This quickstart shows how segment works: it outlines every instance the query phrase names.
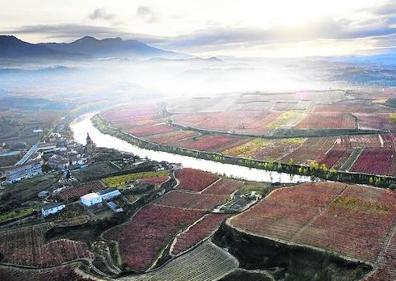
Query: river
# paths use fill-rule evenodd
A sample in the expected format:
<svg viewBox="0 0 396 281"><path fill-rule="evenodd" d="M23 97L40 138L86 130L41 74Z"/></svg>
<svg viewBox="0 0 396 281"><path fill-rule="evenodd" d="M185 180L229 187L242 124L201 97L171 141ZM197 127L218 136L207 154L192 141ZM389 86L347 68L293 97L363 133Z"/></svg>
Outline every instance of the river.
<svg viewBox="0 0 396 281"><path fill-rule="evenodd" d="M104 134L94 127L91 121L91 117L95 114L91 113L82 116L73 121L70 126L74 136L75 141L85 145L87 132L98 147L103 147L131 153L143 158L147 157L152 160L159 161L167 161L173 163L181 163L183 167L194 168L231 177L254 181L287 183L294 183L310 181L310 177L297 175L289 175L289 174L263 170L228 164L225 164L213 161L200 159L181 155L158 151L154 151L140 148L127 142L112 136Z"/></svg>

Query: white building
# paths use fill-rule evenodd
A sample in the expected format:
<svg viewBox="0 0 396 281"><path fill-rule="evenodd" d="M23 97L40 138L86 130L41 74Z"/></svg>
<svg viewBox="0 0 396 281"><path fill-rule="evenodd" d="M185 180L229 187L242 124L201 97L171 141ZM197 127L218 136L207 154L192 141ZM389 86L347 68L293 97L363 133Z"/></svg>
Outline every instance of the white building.
<svg viewBox="0 0 396 281"><path fill-rule="evenodd" d="M5 170L5 173L7 182L12 183L17 182L23 179L32 177L37 175L42 174L42 163L40 159L37 159L20 165L16 165L12 167Z"/></svg>
<svg viewBox="0 0 396 281"><path fill-rule="evenodd" d="M97 193L101 196L102 200L106 201L116 197L120 196L121 194L119 190L114 188L110 188L103 190Z"/></svg>
<svg viewBox="0 0 396 281"><path fill-rule="evenodd" d="M82 205L89 207L98 204L102 203L102 197L97 193L90 193L85 195L81 197L80 196L80 201Z"/></svg>
<svg viewBox="0 0 396 281"><path fill-rule="evenodd" d="M58 213L60 211L65 208L65 205L62 203L52 203L54 204L49 204L44 206L41 210L43 218L44 217L46 217L52 214Z"/></svg>

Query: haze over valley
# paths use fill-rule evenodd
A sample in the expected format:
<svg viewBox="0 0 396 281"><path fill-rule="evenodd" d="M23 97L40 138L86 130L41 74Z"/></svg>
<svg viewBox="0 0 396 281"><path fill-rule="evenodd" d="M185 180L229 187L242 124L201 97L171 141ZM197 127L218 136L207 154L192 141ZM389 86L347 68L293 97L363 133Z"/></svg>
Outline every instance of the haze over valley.
<svg viewBox="0 0 396 281"><path fill-rule="evenodd" d="M211 281L396 281L396 5L390 0L316 1L312 0L242 1L122 0L118 1L86 0L55 1L51 0L3 0L0 4L0 170L0 280L77 281L106 280Z"/></svg>

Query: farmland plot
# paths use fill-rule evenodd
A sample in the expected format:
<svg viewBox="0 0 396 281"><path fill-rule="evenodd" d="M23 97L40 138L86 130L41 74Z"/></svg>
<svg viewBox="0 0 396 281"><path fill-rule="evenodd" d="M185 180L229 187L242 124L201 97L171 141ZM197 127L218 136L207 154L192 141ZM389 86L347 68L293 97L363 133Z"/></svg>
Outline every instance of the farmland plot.
<svg viewBox="0 0 396 281"><path fill-rule="evenodd" d="M178 208L162 206L153 204L145 207L138 212L129 222L111 229L104 234L104 238L118 242L120 254L124 262L132 269L138 271L144 271L151 267L159 256L162 250L170 243L177 233L181 231L190 225L204 215L203 211L193 210L187 210Z"/></svg>
<svg viewBox="0 0 396 281"><path fill-rule="evenodd" d="M367 262L375 262L386 244L389 235L393 229L396 216L396 194L388 190L341 184L337 183L310 183L289 188L276 190L264 200L246 212L230 219L229 223L234 227L253 234L316 247L331 251L341 255Z"/></svg>
<svg viewBox="0 0 396 281"><path fill-rule="evenodd" d="M227 195L199 194L201 193L183 191L181 190L175 190L166 194L157 201L157 204L163 206L176 207L186 209L208 211L213 209L217 206L225 203L229 196Z"/></svg>
<svg viewBox="0 0 396 281"><path fill-rule="evenodd" d="M32 280L37 281L62 281L66 280L71 281L92 281L96 280L88 277L83 277L77 274L73 265L66 265L47 269L43 269L39 270L35 269L27 269L8 267L4 266L0 266L0 280L24 281L28 281Z"/></svg>
<svg viewBox="0 0 396 281"><path fill-rule="evenodd" d="M238 267L238 260L222 249L210 242L206 242L193 250L173 260L158 270L139 276L133 277L125 277L119 280L126 281L154 281L175 280L183 281L187 280L202 281L207 281L218 280L233 271Z"/></svg>
<svg viewBox="0 0 396 281"><path fill-rule="evenodd" d="M64 239L56 240L45 244L45 233L50 229L48 224L29 227L25 227L20 229L13 229L0 232L0 252L4 257L3 261L12 264L39 267L48 267L60 265L67 262L79 259L92 259L92 255L89 251L87 245L83 242Z"/></svg>
<svg viewBox="0 0 396 281"><path fill-rule="evenodd" d="M181 189L199 192L200 191L201 191L217 180L219 179L219 177L213 174L203 171L189 168L185 168L178 171L177 170L176 176L179 181L179 183L178 188Z"/></svg>
<svg viewBox="0 0 396 281"><path fill-rule="evenodd" d="M196 223L191 226L183 232L177 235L175 239L171 248L171 255L178 255L181 253L186 251L197 244L206 239L216 231L220 225L229 215L225 214L208 214Z"/></svg>

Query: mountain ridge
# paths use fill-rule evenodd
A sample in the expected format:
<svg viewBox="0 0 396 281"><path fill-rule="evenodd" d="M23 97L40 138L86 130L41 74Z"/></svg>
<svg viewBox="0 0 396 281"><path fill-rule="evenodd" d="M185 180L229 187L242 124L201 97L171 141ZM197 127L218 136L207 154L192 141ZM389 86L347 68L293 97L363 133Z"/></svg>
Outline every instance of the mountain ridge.
<svg viewBox="0 0 396 281"><path fill-rule="evenodd" d="M13 59L24 58L48 59L63 58L67 59L86 58L101 58L114 56L137 57L173 57L179 54L153 47L137 40L124 40L119 37L100 39L90 36L85 36L70 43L39 43L35 44L24 41L12 35L0 35L0 57Z"/></svg>

